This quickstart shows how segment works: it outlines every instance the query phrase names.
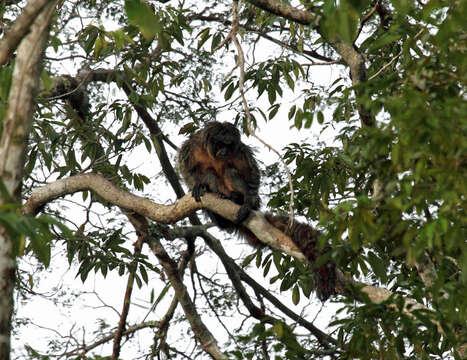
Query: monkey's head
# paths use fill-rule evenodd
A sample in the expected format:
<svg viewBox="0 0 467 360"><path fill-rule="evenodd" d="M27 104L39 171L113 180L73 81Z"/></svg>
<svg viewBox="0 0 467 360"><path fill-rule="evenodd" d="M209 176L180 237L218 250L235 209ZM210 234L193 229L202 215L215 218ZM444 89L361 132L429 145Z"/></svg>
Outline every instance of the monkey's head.
<svg viewBox="0 0 467 360"><path fill-rule="evenodd" d="M230 123L210 122L207 125L204 131L204 142L206 145L207 151L212 158L223 159L230 157L232 154L237 152L241 142L240 137L240 133L236 127Z"/></svg>

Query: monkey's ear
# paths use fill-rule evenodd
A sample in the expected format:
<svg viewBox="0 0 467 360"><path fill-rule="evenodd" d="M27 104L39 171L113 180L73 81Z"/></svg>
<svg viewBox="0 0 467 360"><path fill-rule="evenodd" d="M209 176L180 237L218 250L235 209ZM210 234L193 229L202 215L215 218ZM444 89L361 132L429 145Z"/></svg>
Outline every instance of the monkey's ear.
<svg viewBox="0 0 467 360"><path fill-rule="evenodd" d="M193 122L189 122L191 123L186 124L180 128L179 133L180 135L185 134L191 134L198 130L200 128Z"/></svg>

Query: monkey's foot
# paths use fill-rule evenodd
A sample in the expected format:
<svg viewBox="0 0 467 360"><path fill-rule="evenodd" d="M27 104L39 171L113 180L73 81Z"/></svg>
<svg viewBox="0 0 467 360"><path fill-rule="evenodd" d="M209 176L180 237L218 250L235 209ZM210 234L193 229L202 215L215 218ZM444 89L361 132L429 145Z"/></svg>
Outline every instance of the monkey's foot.
<svg viewBox="0 0 467 360"><path fill-rule="evenodd" d="M209 191L209 187L208 185L203 183L198 183L200 184L195 184L192 190L192 195L198 203L199 202L201 201L201 197L207 192Z"/></svg>
<svg viewBox="0 0 467 360"><path fill-rule="evenodd" d="M235 222L236 224L240 224L245 220L246 220L249 215L251 211L251 207L249 205L243 204L240 208L237 214L237 216Z"/></svg>

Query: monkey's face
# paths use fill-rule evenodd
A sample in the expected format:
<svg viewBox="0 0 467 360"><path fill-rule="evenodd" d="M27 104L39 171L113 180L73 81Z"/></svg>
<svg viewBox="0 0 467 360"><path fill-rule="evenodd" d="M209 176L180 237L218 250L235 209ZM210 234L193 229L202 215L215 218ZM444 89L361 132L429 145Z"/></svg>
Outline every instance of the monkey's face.
<svg viewBox="0 0 467 360"><path fill-rule="evenodd" d="M210 155L214 158L220 159L224 159L229 158L232 154L237 152L240 142L240 134L238 130L232 125L228 123L218 123L218 125L211 128L208 135L207 144L208 144L207 149Z"/></svg>

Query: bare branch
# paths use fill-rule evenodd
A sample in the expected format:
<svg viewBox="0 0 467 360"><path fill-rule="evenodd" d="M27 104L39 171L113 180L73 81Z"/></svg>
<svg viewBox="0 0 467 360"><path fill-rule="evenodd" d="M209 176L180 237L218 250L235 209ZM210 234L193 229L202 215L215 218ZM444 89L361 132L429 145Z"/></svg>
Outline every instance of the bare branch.
<svg viewBox="0 0 467 360"><path fill-rule="evenodd" d="M376 12L377 11L378 3L379 2L377 2L364 18L360 21L359 30L358 28L357 33L355 37L354 43L355 45L355 42L358 38L359 37L364 26L371 18Z"/></svg>
<svg viewBox="0 0 467 360"><path fill-rule="evenodd" d="M249 310L250 314L259 320L265 321L268 317L263 310L253 304L241 282L242 280L252 287L255 291L263 296L281 311L302 326L310 331L326 349L332 349L331 345L336 345L337 341L323 332L312 324L293 312L291 309L283 304L266 289L252 278L229 257L222 246L221 242L213 237L204 230L201 235L211 249L218 255L222 262L232 283L247 309Z"/></svg>
<svg viewBox="0 0 467 360"><path fill-rule="evenodd" d="M76 356L84 358L84 354L103 344L104 344L114 339L115 335L114 333L106 336L89 345L81 346L71 351L59 355L68 358ZM142 329L149 328L161 328L161 322L157 321L149 321L147 322L143 322L139 324L128 327L124 332L123 330L123 336L130 335Z"/></svg>
<svg viewBox="0 0 467 360"><path fill-rule="evenodd" d="M126 325L131 299L135 277L135 275L138 263L137 257L141 254L144 238L142 235L138 235L138 239L134 245L134 259L130 265L130 271L127 282L127 285L123 301L123 305L118 326L114 337L112 357L113 360L117 360L119 358L121 346L121 341ZM140 216L134 215L128 218L132 222L135 229L139 225L134 223L139 220Z"/></svg>
<svg viewBox="0 0 467 360"><path fill-rule="evenodd" d="M142 237L147 240L154 254L157 258L162 266L173 287L177 299L183 309L186 317L189 322L192 329L203 350L204 350L216 360L223 360L228 358L218 347L216 339L203 322L199 313L193 301L190 296L186 287L182 280L182 275L176 263L165 250L159 239L149 234L148 229L148 225L146 219L142 218L140 224L133 224ZM185 264L191 256L190 252L185 252L184 256L181 262Z"/></svg>

